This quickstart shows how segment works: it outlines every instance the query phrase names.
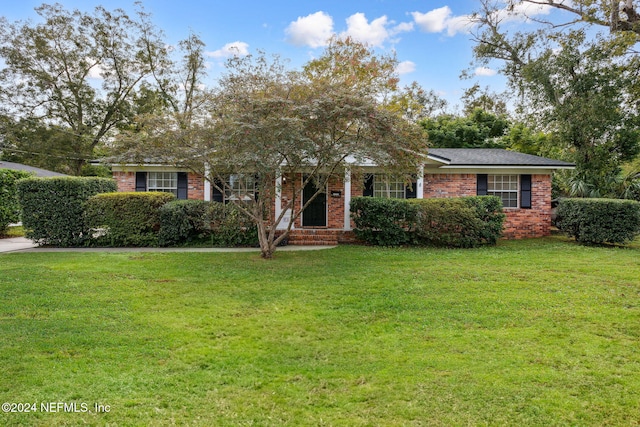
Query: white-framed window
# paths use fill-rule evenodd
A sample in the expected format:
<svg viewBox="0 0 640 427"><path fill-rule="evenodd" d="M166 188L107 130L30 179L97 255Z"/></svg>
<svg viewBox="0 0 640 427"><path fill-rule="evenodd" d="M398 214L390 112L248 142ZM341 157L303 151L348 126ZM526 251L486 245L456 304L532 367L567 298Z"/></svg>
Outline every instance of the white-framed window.
<svg viewBox="0 0 640 427"><path fill-rule="evenodd" d="M373 181L373 197L392 198L405 199L405 184L403 179L393 176L381 174L374 174Z"/></svg>
<svg viewBox="0 0 640 427"><path fill-rule="evenodd" d="M178 181L176 172L148 172L147 179L148 179L147 188L148 191L156 191L174 193L177 197L177 188L178 186L177 181Z"/></svg>
<svg viewBox="0 0 640 427"><path fill-rule="evenodd" d="M233 174L228 177L225 187L225 200L235 200L250 201L255 197L256 189L256 179L254 175L240 174Z"/></svg>
<svg viewBox="0 0 640 427"><path fill-rule="evenodd" d="M518 208L518 195L519 179L518 175L487 175L487 194L500 197L505 208Z"/></svg>

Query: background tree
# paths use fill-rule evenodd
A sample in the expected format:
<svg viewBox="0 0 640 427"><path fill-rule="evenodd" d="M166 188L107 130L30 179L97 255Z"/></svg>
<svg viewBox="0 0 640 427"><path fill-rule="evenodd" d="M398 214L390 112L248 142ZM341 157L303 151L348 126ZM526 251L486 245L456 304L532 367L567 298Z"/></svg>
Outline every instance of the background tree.
<svg viewBox="0 0 640 427"><path fill-rule="evenodd" d="M463 113L466 117L472 115L475 110L479 109L497 116L508 117L508 111L506 99L506 95L492 92L487 88L482 89L479 84L476 84L466 90L461 98L464 107L463 109Z"/></svg>
<svg viewBox="0 0 640 427"><path fill-rule="evenodd" d="M576 164L576 171L565 190L576 195L602 196L611 194L611 178L618 175L622 164L635 158L639 151L638 114L636 106L638 101L637 64L635 55L629 56L630 42L628 35L601 35L589 39L583 27L565 28L546 27L529 33L515 32L511 34L503 29L504 15L499 2L482 1L483 10L476 15L479 29L475 36L477 44L474 49L475 57L483 63L497 59L503 62L502 72L509 78L510 86L519 97L519 110L526 121L539 130L552 135L552 140L559 143L563 152L568 153Z"/></svg>
<svg viewBox="0 0 640 427"><path fill-rule="evenodd" d="M417 122L425 118L434 117L439 114L444 114L447 105L447 101L439 96L435 91L431 90L428 91L422 88L418 83L414 81L410 85L406 86L391 97L388 108L400 114L406 119L412 122Z"/></svg>
<svg viewBox="0 0 640 427"><path fill-rule="evenodd" d="M194 33L174 47L165 46L157 35L152 35L151 30L145 30L142 53L150 67L150 80L142 83L133 95L129 120L122 122L115 144L115 154L111 159L115 161L123 160L144 163L152 154L157 160L171 164L183 157L189 157L202 146L199 140L202 134L202 127L209 116L211 92L203 82L206 75L206 66L204 58L204 43Z"/></svg>
<svg viewBox="0 0 640 427"><path fill-rule="evenodd" d="M570 1L562 0L508 0L507 5L508 9L513 10L517 9L521 6L532 5L536 5L555 8L569 13L573 19L569 22L557 23L534 18L540 22L550 24L554 26L559 25L565 26L578 23L585 23L591 25L596 25L609 28L611 32L621 32L634 33L640 36L640 16L637 10L635 0L574 0Z"/></svg>
<svg viewBox="0 0 640 427"><path fill-rule="evenodd" d="M419 122L427 134L430 146L434 148L505 148L505 142L503 138L509 130L510 122L506 116L492 114L480 109L475 109L466 117L447 114L440 115L434 118L425 118Z"/></svg>
<svg viewBox="0 0 640 427"><path fill-rule="evenodd" d="M164 47L145 13L141 9L135 18L131 18L122 10L109 11L102 7L97 7L92 14L65 10L60 4L39 6L36 11L42 19L41 23L21 22L10 23L4 18L0 18L0 55L4 61L4 67L0 72L0 104L5 115L31 123L36 123L35 127L59 130L63 139L58 140L56 151L61 151L67 158L58 169L76 175L81 174L88 160L94 157L97 148L105 145L111 133L130 111L130 98L138 84L150 74L153 68L144 52L152 44L154 51L163 52ZM31 140L14 141L23 149L29 148ZM49 139L45 138L34 143L47 145Z"/></svg>

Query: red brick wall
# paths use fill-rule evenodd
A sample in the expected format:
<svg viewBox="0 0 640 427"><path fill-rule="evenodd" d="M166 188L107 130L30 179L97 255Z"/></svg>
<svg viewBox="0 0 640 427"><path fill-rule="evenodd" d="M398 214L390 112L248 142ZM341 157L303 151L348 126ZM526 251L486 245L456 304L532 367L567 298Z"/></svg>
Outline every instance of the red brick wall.
<svg viewBox="0 0 640 427"><path fill-rule="evenodd" d="M113 176L117 183L117 191L122 192L135 192L135 172L130 172L114 171Z"/></svg>
<svg viewBox="0 0 640 427"><path fill-rule="evenodd" d="M188 199L200 200L204 200L204 186L205 180L203 176L189 172L187 176L188 184L188 190L187 195Z"/></svg>
<svg viewBox="0 0 640 427"><path fill-rule="evenodd" d="M507 216L505 223L504 237L511 239L546 236L550 234L551 218L551 175L532 175L532 209L504 209Z"/></svg>
<svg viewBox="0 0 640 427"><path fill-rule="evenodd" d="M476 196L477 187L477 176L474 174L425 174L423 188L424 194L424 198L442 198L449 197Z"/></svg>
<svg viewBox="0 0 640 427"><path fill-rule="evenodd" d="M328 228L333 228L344 229L344 211L345 205L344 180L337 177L331 177L328 184L327 198L328 210L328 219L327 217ZM340 192L340 197L332 197L331 195L332 191L336 192Z"/></svg>
<svg viewBox="0 0 640 427"><path fill-rule="evenodd" d="M113 176L117 183L117 191L122 192L135 192L136 175L135 172L114 171ZM188 173L187 177L188 183L188 199L204 200L204 179L202 176L192 173Z"/></svg>
<svg viewBox="0 0 640 427"><path fill-rule="evenodd" d="M550 234L551 216L551 175L532 175L532 209L508 208L504 209L506 216L504 231L504 237L510 239L545 236ZM473 174L425 174L424 179L424 198L467 196L477 195L477 176Z"/></svg>

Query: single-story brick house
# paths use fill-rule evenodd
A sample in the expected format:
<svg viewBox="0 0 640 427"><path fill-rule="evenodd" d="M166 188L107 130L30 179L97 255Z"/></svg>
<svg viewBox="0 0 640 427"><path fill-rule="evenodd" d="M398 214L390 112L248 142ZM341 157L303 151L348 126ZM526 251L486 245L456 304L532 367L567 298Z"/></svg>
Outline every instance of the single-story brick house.
<svg viewBox="0 0 640 427"><path fill-rule="evenodd" d="M549 234L551 225L551 176L555 170L575 168L571 163L500 149L435 149L430 149L422 168L416 175L416 180L409 185L379 172L374 166L360 168L365 173L353 174L347 169L343 178L330 179L325 192L315 199L295 222L290 243L336 242L349 240L353 226L349 211L351 197L364 196L405 198L436 198L481 195L495 195L501 197L507 217L504 232L505 238L541 237ZM253 178L249 176L231 176L227 182L230 191L223 195L203 177L184 169L149 163L145 164L112 164L113 175L117 182L119 191L171 191L180 199L212 200L221 202L239 197L245 197L253 191ZM294 177L283 177L276 198L275 214L282 212L284 201L292 195L287 193L286 180ZM307 196L315 191L304 191L301 203L305 203ZM302 180L301 176L294 178Z"/></svg>

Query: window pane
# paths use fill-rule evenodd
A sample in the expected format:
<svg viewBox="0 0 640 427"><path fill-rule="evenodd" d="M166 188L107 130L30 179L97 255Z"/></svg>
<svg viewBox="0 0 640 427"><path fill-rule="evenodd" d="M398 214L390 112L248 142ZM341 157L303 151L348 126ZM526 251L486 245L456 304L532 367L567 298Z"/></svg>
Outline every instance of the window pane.
<svg viewBox="0 0 640 427"><path fill-rule="evenodd" d="M228 188L225 188L225 200L241 200L248 201L255 197L256 185L255 178L253 175L235 174L229 176L226 183Z"/></svg>
<svg viewBox="0 0 640 427"><path fill-rule="evenodd" d="M374 174L373 197L392 198L405 198L405 190L404 181L396 177L379 174Z"/></svg>
<svg viewBox="0 0 640 427"><path fill-rule="evenodd" d="M501 198L504 207L511 208L518 208L518 175L488 175L488 189L487 194L496 196Z"/></svg>
<svg viewBox="0 0 640 427"><path fill-rule="evenodd" d="M177 172L148 172L148 191L152 191L169 192L177 195Z"/></svg>

